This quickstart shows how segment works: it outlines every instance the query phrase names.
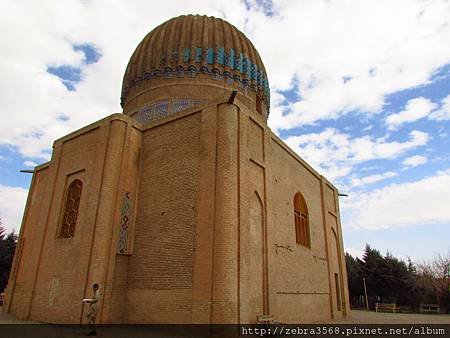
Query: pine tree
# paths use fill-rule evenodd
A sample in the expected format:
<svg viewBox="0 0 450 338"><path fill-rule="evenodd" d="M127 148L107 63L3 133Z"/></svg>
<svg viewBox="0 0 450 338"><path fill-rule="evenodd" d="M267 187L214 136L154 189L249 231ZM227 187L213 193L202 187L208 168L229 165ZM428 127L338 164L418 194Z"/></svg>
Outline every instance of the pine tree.
<svg viewBox="0 0 450 338"><path fill-rule="evenodd" d="M363 307L364 305L363 297L364 297L363 283L361 266L361 262L357 257L356 259L348 253L346 252L345 257L347 269L348 280L348 284L350 300L352 307Z"/></svg>
<svg viewBox="0 0 450 338"><path fill-rule="evenodd" d="M1 218L0 220L0 294L4 290L7 284L9 275L11 268L18 237L13 231L5 237L6 229L2 225Z"/></svg>
<svg viewBox="0 0 450 338"><path fill-rule="evenodd" d="M348 275L349 290L352 306L360 307L364 303L360 301L364 297L363 280L365 277L370 308L373 308L375 302L395 303L403 308L418 311L421 303L439 303L442 309L448 309L450 301L450 284L449 280L450 252L446 255L438 255L432 262L416 266L409 257L406 262L394 256L388 251L384 257L379 251L366 244L362 259L354 258L347 253L346 260Z"/></svg>

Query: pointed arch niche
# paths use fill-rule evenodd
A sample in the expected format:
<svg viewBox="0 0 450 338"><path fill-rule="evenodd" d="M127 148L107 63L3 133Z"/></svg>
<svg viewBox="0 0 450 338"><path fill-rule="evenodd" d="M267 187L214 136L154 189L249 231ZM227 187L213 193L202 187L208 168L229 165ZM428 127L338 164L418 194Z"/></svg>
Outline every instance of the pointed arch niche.
<svg viewBox="0 0 450 338"><path fill-rule="evenodd" d="M253 192L249 201L248 227L245 227L243 234L243 243L240 254L242 260L240 274L240 322L249 323L256 323L257 316L264 314L265 293L264 288L264 243L264 204L257 191Z"/></svg>
<svg viewBox="0 0 450 338"><path fill-rule="evenodd" d="M297 192L294 197L294 217L295 225L296 243L309 248L311 247L310 232L309 221L309 217L307 205L305 200L303 196L300 192Z"/></svg>
<svg viewBox="0 0 450 338"><path fill-rule="evenodd" d="M58 238L69 238L74 237L80 202L83 184L81 180L77 179L72 181L67 189L65 196L65 201L61 223L58 235Z"/></svg>

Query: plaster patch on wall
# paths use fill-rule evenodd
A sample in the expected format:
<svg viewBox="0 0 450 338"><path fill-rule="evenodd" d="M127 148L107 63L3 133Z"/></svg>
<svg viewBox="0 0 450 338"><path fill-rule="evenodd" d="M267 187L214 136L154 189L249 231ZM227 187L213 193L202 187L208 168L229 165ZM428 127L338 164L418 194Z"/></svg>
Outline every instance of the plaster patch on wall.
<svg viewBox="0 0 450 338"><path fill-rule="evenodd" d="M54 277L51 282L50 285L48 300L49 307L50 306L52 306L56 297L57 292L59 287L60 282L58 277Z"/></svg>

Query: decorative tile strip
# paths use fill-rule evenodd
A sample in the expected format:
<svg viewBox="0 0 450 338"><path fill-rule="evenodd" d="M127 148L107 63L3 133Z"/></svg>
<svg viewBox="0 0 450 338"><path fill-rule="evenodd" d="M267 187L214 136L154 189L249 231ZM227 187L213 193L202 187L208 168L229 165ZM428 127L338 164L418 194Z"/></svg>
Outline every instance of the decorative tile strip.
<svg viewBox="0 0 450 338"><path fill-rule="evenodd" d="M131 115L135 119L139 122L142 123L154 120L174 114L186 109L204 104L207 100L183 98L178 99L168 100L162 100L154 102L146 106L139 111Z"/></svg>
<svg viewBox="0 0 450 338"><path fill-rule="evenodd" d="M128 244L129 232L131 217L131 201L130 192L125 192L124 194L121 213L120 226L119 238L117 248L117 254L128 254Z"/></svg>

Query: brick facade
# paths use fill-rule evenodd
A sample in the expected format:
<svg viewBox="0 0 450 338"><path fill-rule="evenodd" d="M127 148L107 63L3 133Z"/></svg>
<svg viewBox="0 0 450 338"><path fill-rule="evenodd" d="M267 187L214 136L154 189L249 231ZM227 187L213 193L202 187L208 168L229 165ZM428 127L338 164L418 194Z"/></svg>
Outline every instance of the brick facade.
<svg viewBox="0 0 450 338"><path fill-rule="evenodd" d="M278 320L286 322L310 322L345 315L349 308L337 191L326 179L319 175L272 133L261 116L236 100L234 104L214 102L200 110L193 108L171 117L143 125L124 115L116 114L56 141L52 160L36 169L31 187L13 270L8 288L5 309L19 317L50 322L78 323L85 310L79 300L88 296L93 282L100 283L102 294L101 321L137 323L204 323L255 322L258 315L271 314ZM74 238L61 239L57 237L66 188L75 177L84 183ZM296 243L292 198L301 191L308 206L311 237L311 249ZM130 194L132 203L129 226L129 252L121 255L117 251L124 192ZM335 274L337 273L341 305L338 311Z"/></svg>

